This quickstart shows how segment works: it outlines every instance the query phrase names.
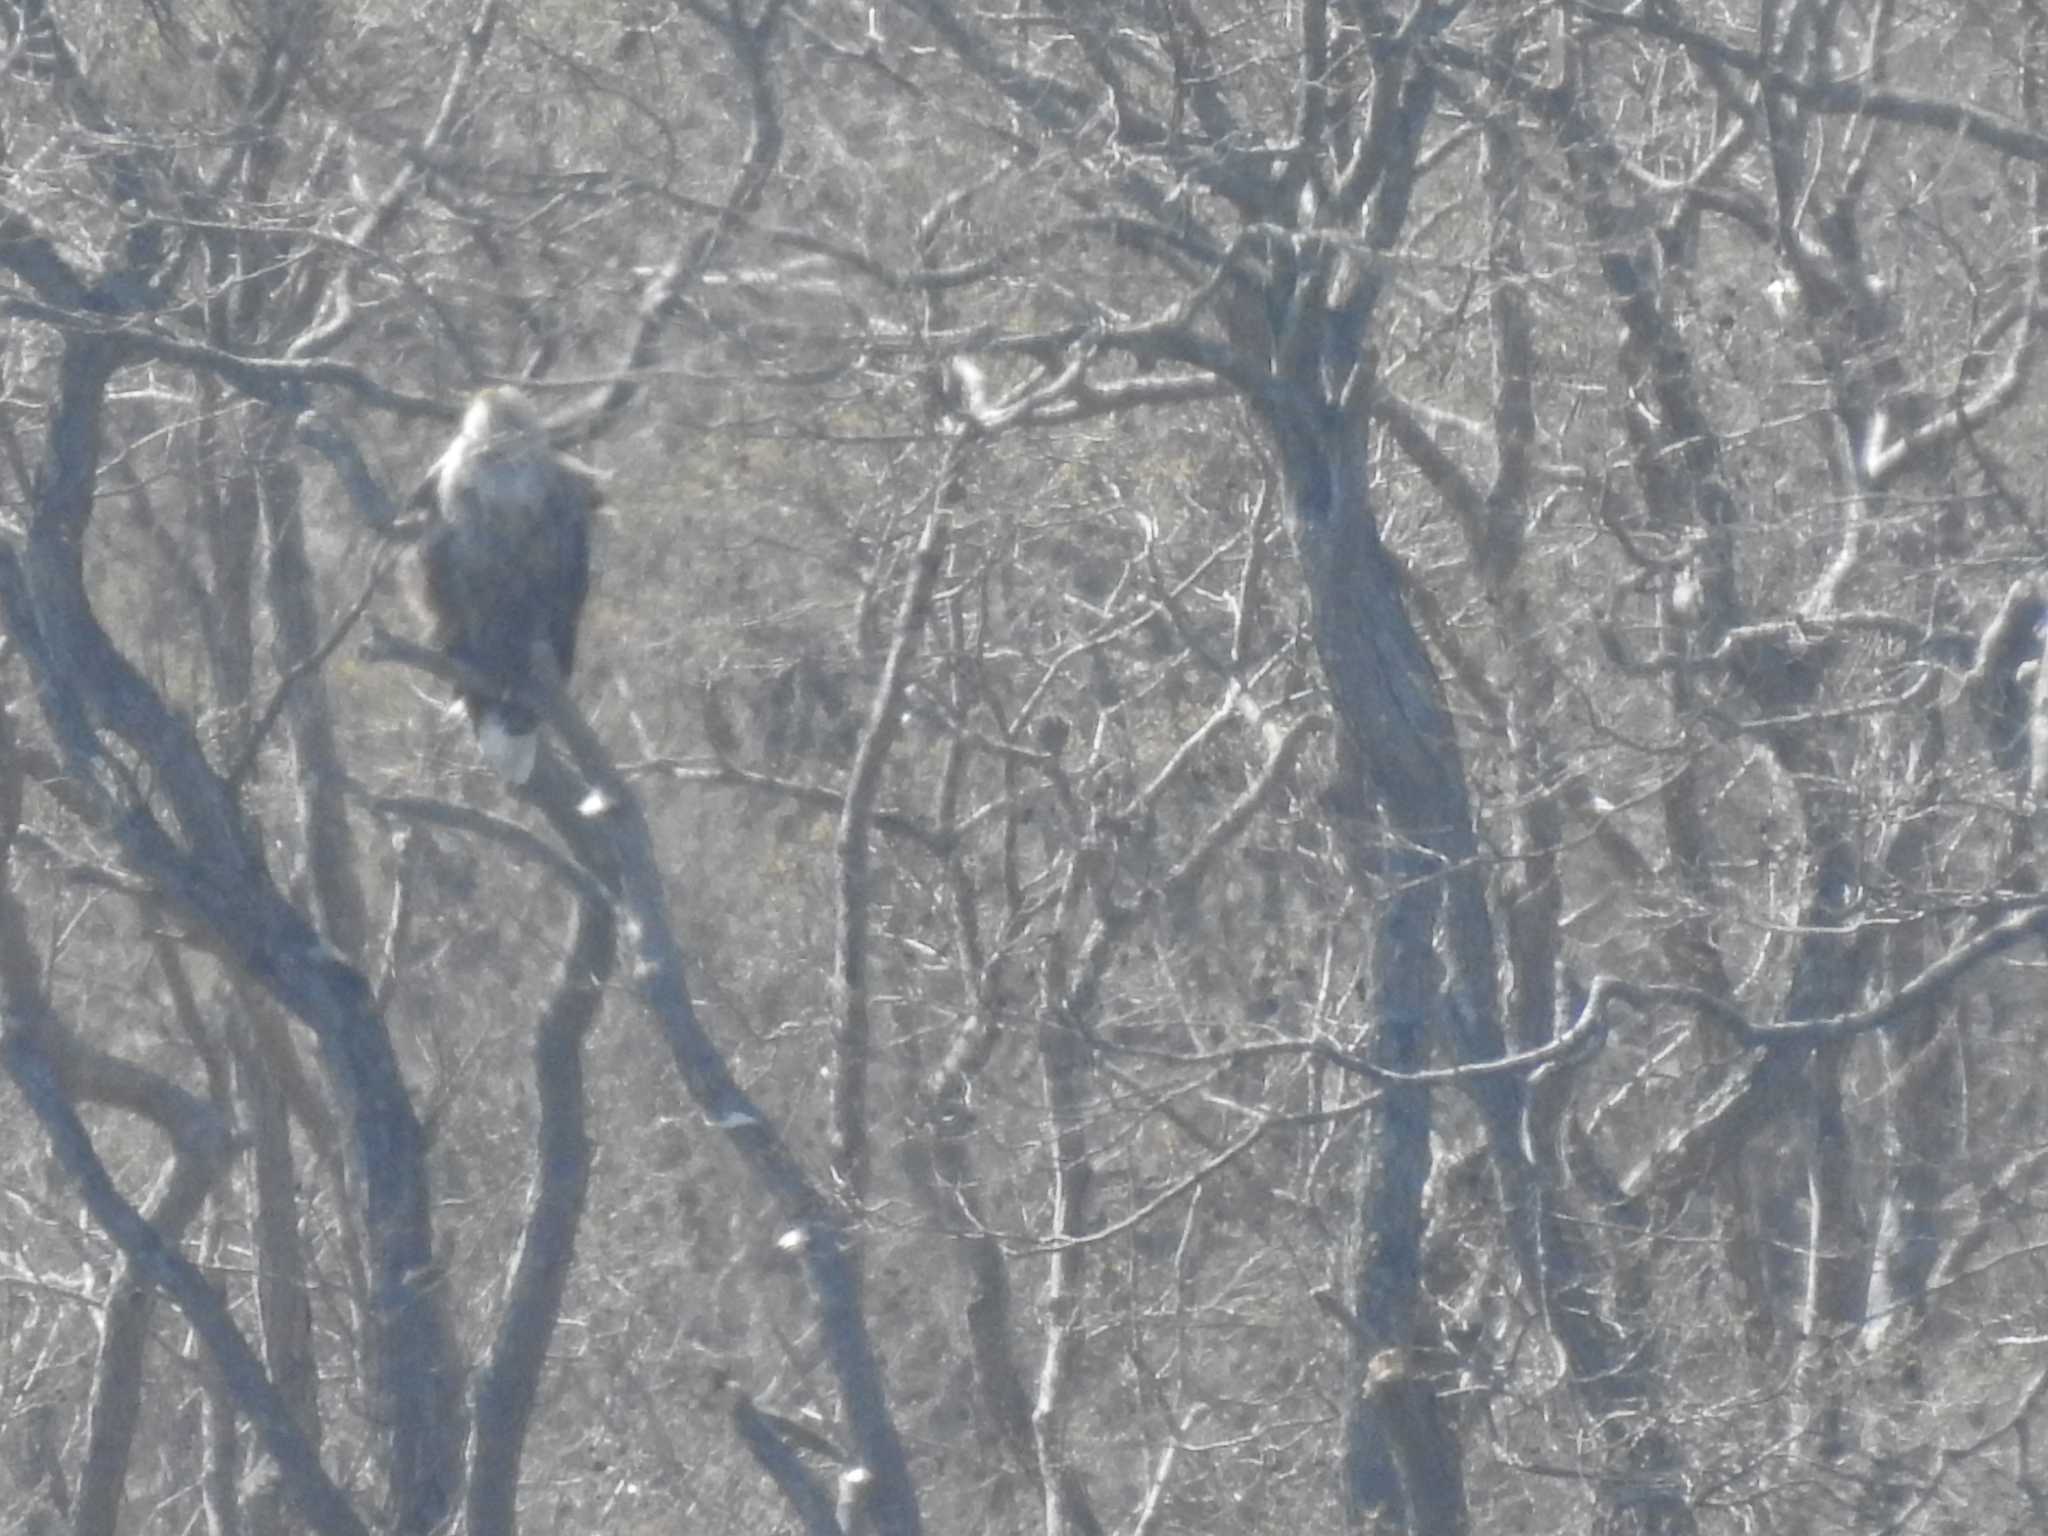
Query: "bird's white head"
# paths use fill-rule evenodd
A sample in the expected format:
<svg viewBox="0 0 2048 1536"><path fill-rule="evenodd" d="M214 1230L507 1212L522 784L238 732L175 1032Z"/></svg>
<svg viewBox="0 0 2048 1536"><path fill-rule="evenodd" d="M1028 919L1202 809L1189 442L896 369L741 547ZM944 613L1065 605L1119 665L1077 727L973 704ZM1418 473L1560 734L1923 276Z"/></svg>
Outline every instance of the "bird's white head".
<svg viewBox="0 0 2048 1536"><path fill-rule="evenodd" d="M513 386L492 386L479 391L470 402L463 420L462 433L465 438L480 444L506 440L529 440L544 437L544 426L534 403L524 392Z"/></svg>

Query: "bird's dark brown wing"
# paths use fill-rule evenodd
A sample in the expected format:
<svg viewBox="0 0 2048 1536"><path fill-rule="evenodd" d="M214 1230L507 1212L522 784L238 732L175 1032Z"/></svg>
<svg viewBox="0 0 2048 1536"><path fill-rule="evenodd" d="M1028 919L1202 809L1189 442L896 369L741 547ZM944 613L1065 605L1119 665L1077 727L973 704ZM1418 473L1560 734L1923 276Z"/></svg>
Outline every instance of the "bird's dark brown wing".
<svg viewBox="0 0 2048 1536"><path fill-rule="evenodd" d="M467 589L455 557L453 531L446 523L437 526L418 547L421 600L433 625L433 643L445 652L463 648L469 627Z"/></svg>
<svg viewBox="0 0 2048 1536"><path fill-rule="evenodd" d="M550 533L553 546L546 559L551 576L544 604L546 629L562 678L566 681L573 669L579 628L589 589L591 556L591 513L595 498L588 485L565 476L559 479Z"/></svg>

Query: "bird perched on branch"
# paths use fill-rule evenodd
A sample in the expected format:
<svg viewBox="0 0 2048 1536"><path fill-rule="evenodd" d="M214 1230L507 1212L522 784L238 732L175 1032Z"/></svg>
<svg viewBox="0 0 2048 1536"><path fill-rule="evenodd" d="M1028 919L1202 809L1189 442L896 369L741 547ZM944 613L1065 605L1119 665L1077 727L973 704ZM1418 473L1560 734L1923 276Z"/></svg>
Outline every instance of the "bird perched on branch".
<svg viewBox="0 0 2048 1536"><path fill-rule="evenodd" d="M497 386L480 391L470 403L458 434L432 468L414 500L434 514L419 553L420 594L438 647L469 669L477 683L457 695L474 728L481 757L508 784L525 784L536 763L539 720L529 700L536 644L545 644L563 682L573 668L579 622L589 587L591 515L603 499L599 473L553 448L532 400L515 387Z"/></svg>

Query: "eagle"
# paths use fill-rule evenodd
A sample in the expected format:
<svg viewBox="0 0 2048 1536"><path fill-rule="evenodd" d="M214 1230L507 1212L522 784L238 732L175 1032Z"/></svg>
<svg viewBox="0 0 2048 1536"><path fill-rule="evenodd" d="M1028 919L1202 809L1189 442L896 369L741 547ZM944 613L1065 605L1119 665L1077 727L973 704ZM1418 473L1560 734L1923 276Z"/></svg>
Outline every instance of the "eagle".
<svg viewBox="0 0 2048 1536"><path fill-rule="evenodd" d="M457 695L474 728L480 756L506 783L523 786L536 766L539 720L529 701L534 647L545 642L564 682L573 668L579 624L589 587L592 515L603 499L598 472L553 448L533 401L517 388L496 385L478 392L467 407L459 432L428 473L413 502L431 512L430 527L419 545L419 591L436 647L466 668L474 681Z"/></svg>

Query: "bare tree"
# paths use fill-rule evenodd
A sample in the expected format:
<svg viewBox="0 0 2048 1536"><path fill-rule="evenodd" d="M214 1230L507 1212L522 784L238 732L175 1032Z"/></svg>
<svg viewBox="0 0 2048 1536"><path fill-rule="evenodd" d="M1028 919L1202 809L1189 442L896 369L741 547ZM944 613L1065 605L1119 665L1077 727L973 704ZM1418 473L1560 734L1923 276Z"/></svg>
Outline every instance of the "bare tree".
<svg viewBox="0 0 2048 1536"><path fill-rule="evenodd" d="M2032 1177L2044 720L2037 360L2047 133L2041 7L1370 3L787 6L776 0L584 7L1 6L1 596L11 688L0 772L4 1061L32 1114L0 1141L0 1436L8 1522L113 1534L148 1506L227 1534L290 1518L324 1531L697 1526L852 1531L1792 1529L2032 1528L2047 1500L2029 1451L2045 1379ZM508 800L439 707L465 682L400 601L411 489L470 389L517 379L613 489L580 674L534 693L552 748Z"/></svg>

